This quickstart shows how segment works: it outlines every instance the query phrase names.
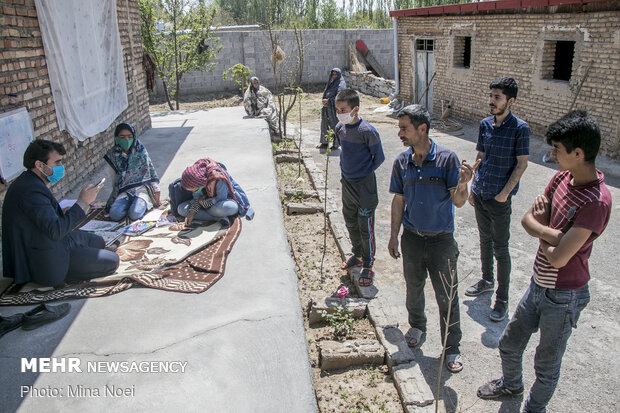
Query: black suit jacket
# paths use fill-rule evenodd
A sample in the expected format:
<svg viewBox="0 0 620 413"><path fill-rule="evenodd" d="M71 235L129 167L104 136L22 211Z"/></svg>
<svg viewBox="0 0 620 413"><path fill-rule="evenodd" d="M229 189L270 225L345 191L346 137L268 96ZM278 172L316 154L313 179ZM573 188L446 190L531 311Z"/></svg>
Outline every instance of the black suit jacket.
<svg viewBox="0 0 620 413"><path fill-rule="evenodd" d="M68 234L79 225L86 215L80 206L75 204L64 214L57 201L47 186L37 175L30 171L25 171L12 183L6 193L2 211L2 241L3 273L4 277L14 278L16 284L33 282L44 285L50 285L46 280L55 279L64 279L68 273L70 256Z"/></svg>

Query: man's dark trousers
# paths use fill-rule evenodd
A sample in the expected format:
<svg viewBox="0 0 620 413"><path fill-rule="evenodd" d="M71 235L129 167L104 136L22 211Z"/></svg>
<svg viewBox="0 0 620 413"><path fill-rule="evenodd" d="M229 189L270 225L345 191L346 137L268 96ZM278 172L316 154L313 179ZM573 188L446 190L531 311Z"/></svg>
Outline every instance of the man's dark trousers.
<svg viewBox="0 0 620 413"><path fill-rule="evenodd" d="M460 354L459 346L462 335L460 327L460 316L458 294L457 260L459 254L458 245L451 232L437 233L431 236L424 236L405 228L401 240L404 273L406 284L406 305L409 315L409 323L411 327L426 331L426 322L424 289L427 273L432 283L439 309L441 332L441 336L445 338L446 320L448 315L450 283L453 283L453 298L450 311L446 354Z"/></svg>
<svg viewBox="0 0 620 413"><path fill-rule="evenodd" d="M509 250L510 227L511 211L511 196L505 203L499 202L492 198L487 200L483 200L481 196L474 194L475 215L476 217L480 242L480 255L482 266L482 278L488 282L492 283L494 279L493 264L493 258L497 259L497 276L498 284L495 298L508 303L511 266L511 260Z"/></svg>
<svg viewBox="0 0 620 413"><path fill-rule="evenodd" d="M369 268L374 264L375 244L376 243L374 230L375 210L378 204L378 197L375 172L373 172L362 179L355 181L341 175L342 191L342 210L345 222L352 244L352 253L357 257L362 257L364 267Z"/></svg>

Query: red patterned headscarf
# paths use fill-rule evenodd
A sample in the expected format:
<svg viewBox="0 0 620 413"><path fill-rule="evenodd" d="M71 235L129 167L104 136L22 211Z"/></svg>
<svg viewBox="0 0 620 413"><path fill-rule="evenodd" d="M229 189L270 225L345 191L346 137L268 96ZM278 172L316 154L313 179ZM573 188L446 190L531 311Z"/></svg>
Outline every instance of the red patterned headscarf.
<svg viewBox="0 0 620 413"><path fill-rule="evenodd" d="M228 173L215 161L209 158L205 158L197 161L191 166L187 167L184 171L181 178L181 185L185 188L195 188L204 187L207 197L215 197L217 180L226 180L230 193L234 197L234 193Z"/></svg>

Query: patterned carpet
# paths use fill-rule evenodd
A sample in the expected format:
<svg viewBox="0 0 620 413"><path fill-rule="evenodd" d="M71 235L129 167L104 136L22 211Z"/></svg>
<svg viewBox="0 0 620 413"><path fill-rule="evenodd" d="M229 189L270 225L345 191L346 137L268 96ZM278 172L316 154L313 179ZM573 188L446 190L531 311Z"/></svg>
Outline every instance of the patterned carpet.
<svg viewBox="0 0 620 413"><path fill-rule="evenodd" d="M56 289L37 289L23 292L23 285L11 285L0 297L0 305L24 305L66 299L100 297L115 294L133 287L145 287L185 293L201 293L208 289L223 276L227 258L242 229L241 219L237 217L227 229L218 231L220 224L204 227L187 228L181 223L171 226L153 229L138 237L131 237L118 247L117 252L121 258L121 265L117 273L111 276L64 286Z"/></svg>

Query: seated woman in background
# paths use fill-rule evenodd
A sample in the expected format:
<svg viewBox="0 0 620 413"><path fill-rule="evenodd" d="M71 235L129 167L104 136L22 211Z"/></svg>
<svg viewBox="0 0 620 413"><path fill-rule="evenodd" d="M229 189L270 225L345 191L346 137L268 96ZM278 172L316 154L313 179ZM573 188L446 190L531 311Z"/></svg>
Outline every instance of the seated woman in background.
<svg viewBox="0 0 620 413"><path fill-rule="evenodd" d="M248 219L253 219L254 212L244 191L229 174L225 166L209 158L197 160L193 165L186 168L181 177L181 186L186 190L192 192L192 199L179 204L177 211L179 215L184 216L186 225L190 225L194 219L202 221L218 221L224 226L230 225L230 217L237 214Z"/></svg>
<svg viewBox="0 0 620 413"><path fill-rule="evenodd" d="M159 178L146 149L138 139L133 126L127 123L120 123L115 130L114 137L115 144L103 157L112 169L113 183L113 190L107 202L106 207L112 220L119 221L127 216L133 221L142 218L147 211L160 204L160 197Z"/></svg>
<svg viewBox="0 0 620 413"><path fill-rule="evenodd" d="M271 133L272 135L277 136L278 134L278 110L275 104L272 93L268 89L261 85L257 77L250 77L250 83L244 94L244 108L249 117L261 117L266 119Z"/></svg>

